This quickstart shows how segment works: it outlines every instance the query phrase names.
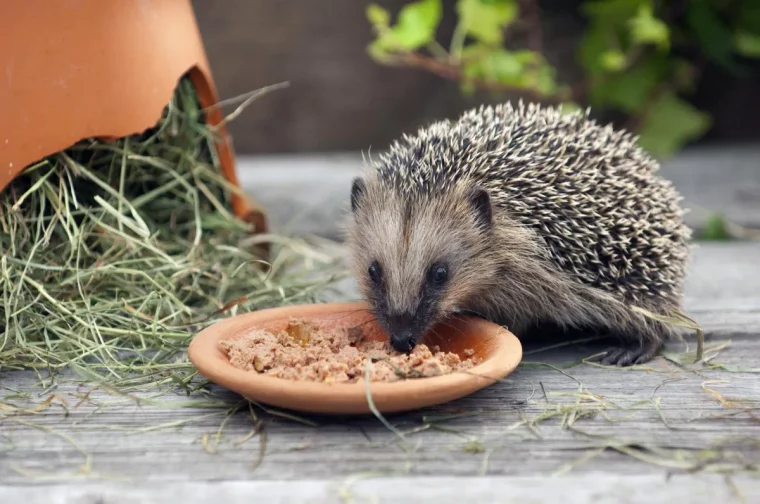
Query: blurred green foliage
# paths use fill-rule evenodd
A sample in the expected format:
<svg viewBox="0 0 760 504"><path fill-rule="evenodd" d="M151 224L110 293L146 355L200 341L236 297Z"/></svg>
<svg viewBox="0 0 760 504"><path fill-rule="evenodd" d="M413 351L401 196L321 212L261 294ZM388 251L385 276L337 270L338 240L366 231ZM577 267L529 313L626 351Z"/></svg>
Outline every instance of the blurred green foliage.
<svg viewBox="0 0 760 504"><path fill-rule="evenodd" d="M517 91L539 101L561 103L570 110L585 106L617 113L627 118L625 127L639 135L641 146L659 158L671 156L685 144L702 136L711 126L710 116L692 105L685 96L694 91L701 70L708 62L717 65L735 77L741 77L746 71L744 64L749 58L760 58L760 0L685 0L678 2L646 0L587 0L579 7L587 23L577 51L577 61L584 73L582 85L570 87L557 81L555 69L540 52L541 29L537 14L537 0L456 0L456 27L446 49L436 37L443 15L442 0L415 0L402 7L394 22L390 13L376 4L369 5L366 12L376 36L367 50L374 59L384 64L421 68L458 82L465 93L483 90L494 92ZM533 32L531 48L506 48L509 30L516 24L527 25Z"/></svg>
<svg viewBox="0 0 760 504"><path fill-rule="evenodd" d="M733 238L727 228L727 224L724 215L716 212L708 218L702 231L698 238L705 241L727 241Z"/></svg>

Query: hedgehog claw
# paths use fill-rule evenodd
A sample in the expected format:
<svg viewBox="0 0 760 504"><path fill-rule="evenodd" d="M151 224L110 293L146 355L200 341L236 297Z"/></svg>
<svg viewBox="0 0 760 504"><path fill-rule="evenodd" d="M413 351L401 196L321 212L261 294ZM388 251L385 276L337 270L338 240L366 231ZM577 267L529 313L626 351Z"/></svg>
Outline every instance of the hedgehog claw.
<svg viewBox="0 0 760 504"><path fill-rule="evenodd" d="M601 364L607 366L615 365L620 366L624 366L623 362L627 362L629 358L628 354L631 352L630 349L624 348L612 347L607 350L604 356L601 360Z"/></svg>
<svg viewBox="0 0 760 504"><path fill-rule="evenodd" d="M601 364L608 366L617 366L624 367L643 364L651 360L658 352L661 346L659 343L651 342L645 342L641 346L631 347L615 347L609 348L601 359Z"/></svg>

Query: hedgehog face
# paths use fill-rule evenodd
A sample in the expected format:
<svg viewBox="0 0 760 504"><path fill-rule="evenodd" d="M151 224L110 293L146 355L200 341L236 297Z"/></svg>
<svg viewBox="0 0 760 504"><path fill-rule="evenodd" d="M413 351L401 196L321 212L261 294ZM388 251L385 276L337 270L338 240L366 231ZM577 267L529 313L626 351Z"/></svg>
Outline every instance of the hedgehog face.
<svg viewBox="0 0 760 504"><path fill-rule="evenodd" d="M485 191L478 189L454 190L445 194L412 197L398 193L380 185L378 181L357 179L352 186L351 201L353 220L350 229L349 240L353 254L354 272L364 296L378 320L389 335L393 347L398 351L410 351L431 327L448 315L468 307L468 300L489 284L496 273L496 262L490 260L488 253L492 219L490 199Z"/></svg>

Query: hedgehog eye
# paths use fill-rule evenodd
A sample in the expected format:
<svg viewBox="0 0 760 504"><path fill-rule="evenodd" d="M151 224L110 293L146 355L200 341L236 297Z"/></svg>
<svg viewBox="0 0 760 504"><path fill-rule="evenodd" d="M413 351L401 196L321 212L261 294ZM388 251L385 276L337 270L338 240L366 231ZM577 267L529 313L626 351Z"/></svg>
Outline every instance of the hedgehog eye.
<svg viewBox="0 0 760 504"><path fill-rule="evenodd" d="M432 266L430 270L428 275L429 281L433 284L437 286L443 285L448 279L448 270L445 264L437 264Z"/></svg>
<svg viewBox="0 0 760 504"><path fill-rule="evenodd" d="M369 266L368 272L370 279L376 284L380 284L380 278L381 274L379 264L375 261Z"/></svg>

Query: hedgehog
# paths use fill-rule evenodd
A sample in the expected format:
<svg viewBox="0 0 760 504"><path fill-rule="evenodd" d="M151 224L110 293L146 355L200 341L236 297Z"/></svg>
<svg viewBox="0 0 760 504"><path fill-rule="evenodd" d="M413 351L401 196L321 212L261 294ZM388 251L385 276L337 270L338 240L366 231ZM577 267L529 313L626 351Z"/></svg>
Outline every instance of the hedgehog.
<svg viewBox="0 0 760 504"><path fill-rule="evenodd" d="M567 112L560 107L521 103L471 108L454 121L438 121L394 141L377 159L366 162L364 173L352 180L346 238L356 281L369 308L388 335L392 347L399 352L410 352L426 332L452 316L477 316L501 325L523 340L541 328L554 327L564 334L581 331L613 339L612 345L597 359L604 365L628 366L650 362L677 330L657 316L682 311L682 292L689 253L690 229L684 224L680 197L673 185L658 174L659 164L638 145L638 138L627 131L599 123L590 118L590 110Z"/></svg>

